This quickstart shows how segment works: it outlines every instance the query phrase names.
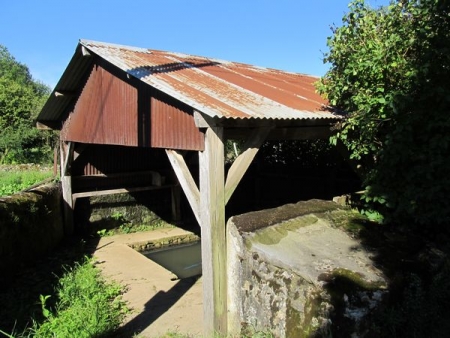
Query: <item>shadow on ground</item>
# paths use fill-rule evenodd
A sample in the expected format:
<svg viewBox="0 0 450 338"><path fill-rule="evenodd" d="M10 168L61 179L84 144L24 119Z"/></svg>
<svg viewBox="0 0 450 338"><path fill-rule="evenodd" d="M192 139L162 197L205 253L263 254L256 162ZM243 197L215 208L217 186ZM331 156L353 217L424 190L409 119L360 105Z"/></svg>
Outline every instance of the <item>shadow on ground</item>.
<svg viewBox="0 0 450 338"><path fill-rule="evenodd" d="M0 330L9 333L22 333L27 328L32 326L33 320L39 323L44 320L39 295L51 295L47 303L51 308L57 299L55 291L59 278L68 270L84 260L85 256L89 257L93 252L98 242L98 238L91 238L88 245L84 239L78 237L74 237L63 240L49 255L43 257L37 258L36 261L25 266L17 266L13 269L9 271L3 271L0 275Z"/></svg>
<svg viewBox="0 0 450 338"><path fill-rule="evenodd" d="M145 308L141 313L119 329L114 335L114 337L133 337L139 334L154 322L167 311L186 293L187 293L200 277L196 276L179 280L168 292L160 291L145 304Z"/></svg>

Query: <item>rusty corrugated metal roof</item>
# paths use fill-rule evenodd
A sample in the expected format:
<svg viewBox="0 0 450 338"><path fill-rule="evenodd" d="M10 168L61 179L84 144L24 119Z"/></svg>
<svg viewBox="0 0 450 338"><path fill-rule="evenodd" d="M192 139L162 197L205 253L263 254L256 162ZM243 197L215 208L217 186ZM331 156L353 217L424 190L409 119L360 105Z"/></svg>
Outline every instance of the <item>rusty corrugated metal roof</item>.
<svg viewBox="0 0 450 338"><path fill-rule="evenodd" d="M75 90L74 83L83 76L75 72L85 70L86 66L81 50L83 47L136 78L192 107L196 110L213 118L240 119L336 119L340 118L327 109L326 102L315 92L314 83L319 79L312 76L253 66L245 64L177 53L159 51L84 40L80 40L79 46L71 62L54 90ZM57 99L52 96L47 103L39 116L37 121L47 121L57 119L58 113L53 109L62 110L61 103L57 104Z"/></svg>

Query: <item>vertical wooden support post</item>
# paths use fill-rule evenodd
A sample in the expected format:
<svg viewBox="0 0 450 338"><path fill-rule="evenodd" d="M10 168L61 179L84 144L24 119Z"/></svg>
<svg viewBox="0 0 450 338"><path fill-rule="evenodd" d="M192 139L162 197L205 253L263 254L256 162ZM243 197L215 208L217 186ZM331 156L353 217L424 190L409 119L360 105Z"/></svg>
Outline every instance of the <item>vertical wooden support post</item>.
<svg viewBox="0 0 450 338"><path fill-rule="evenodd" d="M204 325L205 337L222 336L227 336L227 295L226 262L226 240L225 217L224 174L224 158L223 127L210 127L206 129L205 140L205 148L203 152L199 152L200 176L200 210L201 226L202 258Z"/></svg>
<svg viewBox="0 0 450 338"><path fill-rule="evenodd" d="M70 167L73 157L73 142L66 143L61 140L60 147L60 172L62 187L63 201L64 223L64 232L66 236L72 235L74 230L73 209L74 206L73 203L71 179Z"/></svg>

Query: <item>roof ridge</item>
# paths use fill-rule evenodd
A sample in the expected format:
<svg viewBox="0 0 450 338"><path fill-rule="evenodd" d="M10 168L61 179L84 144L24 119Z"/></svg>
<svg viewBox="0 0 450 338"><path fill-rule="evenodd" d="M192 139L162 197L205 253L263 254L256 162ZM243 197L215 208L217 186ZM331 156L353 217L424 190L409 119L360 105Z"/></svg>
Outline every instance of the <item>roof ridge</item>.
<svg viewBox="0 0 450 338"><path fill-rule="evenodd" d="M88 48L89 48L89 45L95 45L101 47L105 47L121 49L126 49L132 51L140 52L145 53L153 53L150 49L125 45L110 43L103 42L99 41L84 39L80 39L79 42L82 45Z"/></svg>

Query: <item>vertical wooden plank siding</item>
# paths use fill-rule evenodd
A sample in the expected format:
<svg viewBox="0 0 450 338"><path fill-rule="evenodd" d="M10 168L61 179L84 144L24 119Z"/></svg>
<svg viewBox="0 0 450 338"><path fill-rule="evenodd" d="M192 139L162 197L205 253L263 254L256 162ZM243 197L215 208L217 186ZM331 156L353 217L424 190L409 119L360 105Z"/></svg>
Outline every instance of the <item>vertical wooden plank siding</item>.
<svg viewBox="0 0 450 338"><path fill-rule="evenodd" d="M207 338L215 335L226 336L227 330L227 311L226 248L225 213L224 184L224 158L223 127L212 127L207 129L205 136L205 150L199 153L200 175L200 210L201 224L202 258L204 323L204 333Z"/></svg>

